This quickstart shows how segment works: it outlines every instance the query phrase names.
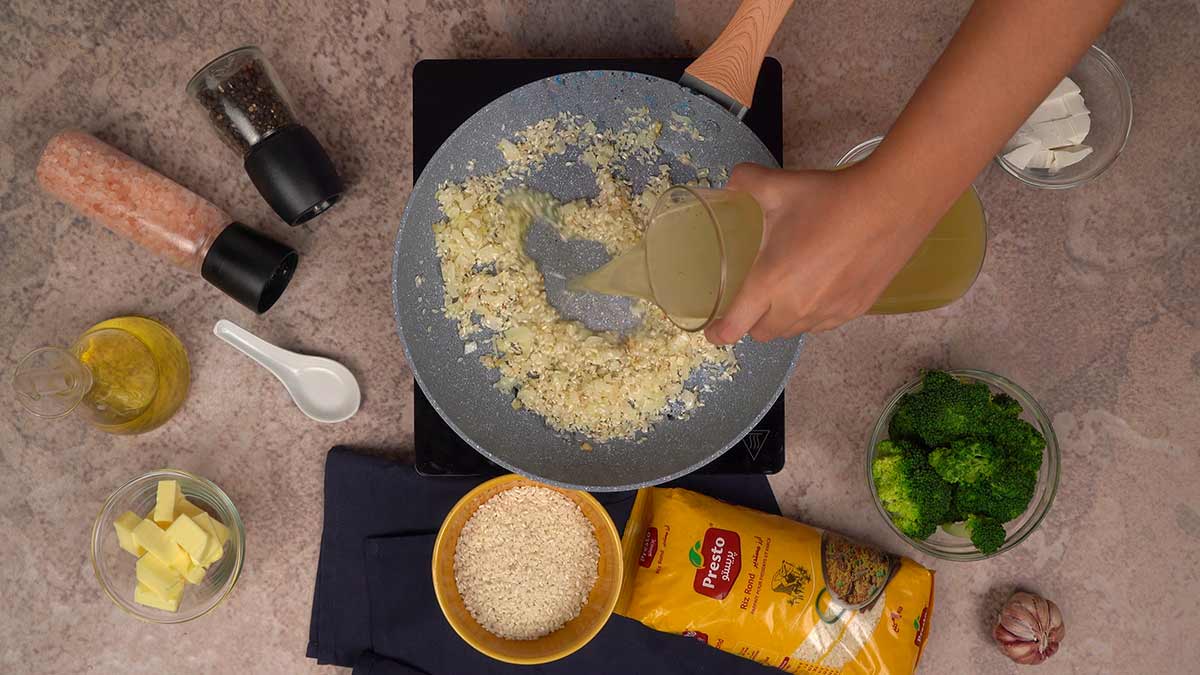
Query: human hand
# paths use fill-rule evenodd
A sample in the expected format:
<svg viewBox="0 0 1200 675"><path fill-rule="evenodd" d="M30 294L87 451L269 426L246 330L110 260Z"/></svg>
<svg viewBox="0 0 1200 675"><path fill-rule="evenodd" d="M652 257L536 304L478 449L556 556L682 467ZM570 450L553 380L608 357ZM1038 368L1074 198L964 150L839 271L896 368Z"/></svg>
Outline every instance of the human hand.
<svg viewBox="0 0 1200 675"><path fill-rule="evenodd" d="M764 211L763 245L741 288L722 317L706 328L706 337L715 344L731 344L748 332L758 342L832 329L865 313L907 262L936 222L912 210L864 164L837 171L788 171L747 164L736 165L725 188L752 193Z"/></svg>

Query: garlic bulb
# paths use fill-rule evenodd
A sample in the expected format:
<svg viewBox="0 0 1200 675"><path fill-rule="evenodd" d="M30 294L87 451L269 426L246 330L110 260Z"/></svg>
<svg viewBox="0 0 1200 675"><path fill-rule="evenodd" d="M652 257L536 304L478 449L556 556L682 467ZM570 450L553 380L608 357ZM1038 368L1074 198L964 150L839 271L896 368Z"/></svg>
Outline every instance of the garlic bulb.
<svg viewBox="0 0 1200 675"><path fill-rule="evenodd" d="M1023 592L1017 592L1010 598L1001 612L992 634L1003 652L1011 659L1019 664L1030 665L1040 664L1056 652L1065 633L1065 628L1060 610L1055 603L1039 596Z"/></svg>

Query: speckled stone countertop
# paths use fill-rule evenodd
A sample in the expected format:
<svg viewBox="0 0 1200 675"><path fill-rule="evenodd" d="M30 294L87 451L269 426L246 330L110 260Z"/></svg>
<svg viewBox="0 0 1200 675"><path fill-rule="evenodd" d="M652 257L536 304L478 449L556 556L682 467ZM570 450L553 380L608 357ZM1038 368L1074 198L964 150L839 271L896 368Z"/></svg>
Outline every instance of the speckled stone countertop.
<svg viewBox="0 0 1200 675"><path fill-rule="evenodd" d="M732 10L733 0L483 1L100 2L0 2L0 377L5 383L0 409L0 673L331 673L304 658L321 520L323 459L330 445L344 443L404 457L412 453L411 378L395 334L388 291L391 243L410 185L410 71L421 57L657 56L694 54L708 44ZM994 166L977 183L990 218L991 242L983 273L966 299L944 310L914 316L864 319L812 339L788 389L788 467L771 482L786 513L912 555L878 517L862 471L865 436L886 396L923 366L975 367L1003 373L1030 390L1051 414L1065 454L1061 489L1047 520L1023 545L998 559L962 565L917 558L937 569L937 603L923 673L1017 672L992 646L987 630L998 604L1015 586L1042 592L1062 606L1068 631L1062 649L1039 673L1183 672L1200 663L1196 585L1200 575L1200 112L1195 92L1200 63L1200 6L1193 0L1130 0L1100 41L1132 80L1136 119L1127 150L1111 170L1091 185L1061 193L1024 188ZM90 130L230 210L238 219L291 242L303 255L299 273L280 303L266 317L254 317L200 280L158 263L39 192L32 177L36 156L51 133L68 125ZM920 0L889 2L816 0L796 3L771 51L784 64L787 165L829 167L850 145L886 129L956 26L969 3ZM88 563L88 530L107 493L142 471L168 465L196 471L221 484L239 506L250 538L244 575L229 602L207 617L183 626L146 626L121 613L99 590ZM39 345L64 343L98 320L130 312L158 317L177 330L190 351L194 376L190 399L171 424L141 437L110 437L74 420L47 422L24 415L6 388L17 359ZM182 91L194 69L227 48L247 43L263 47L352 186L344 202L310 225L291 230L276 219ZM364 396L362 411L348 423L326 427L303 418L274 379L210 335L214 321L225 316L290 349L336 355L359 375Z"/></svg>

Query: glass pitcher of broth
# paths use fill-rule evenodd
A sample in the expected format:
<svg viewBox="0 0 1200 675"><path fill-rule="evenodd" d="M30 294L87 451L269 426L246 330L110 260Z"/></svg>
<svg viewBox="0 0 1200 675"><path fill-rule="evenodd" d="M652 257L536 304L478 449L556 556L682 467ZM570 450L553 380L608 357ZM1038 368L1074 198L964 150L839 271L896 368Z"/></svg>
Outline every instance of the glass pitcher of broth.
<svg viewBox="0 0 1200 675"><path fill-rule="evenodd" d="M164 424L182 405L190 386L190 369L186 351L176 335L161 323L144 317L127 316L110 319L94 325L79 336L69 348L43 347L30 352L18 365L13 381L18 400L30 412L43 418L62 418L73 412L100 430L116 434L135 434L149 431Z"/></svg>
<svg viewBox="0 0 1200 675"><path fill-rule="evenodd" d="M987 240L986 216L977 191L973 185L956 200L870 309L867 314L893 314L918 312L941 308L961 298L973 285L983 265ZM883 140L882 135L865 141L851 149L836 164L835 169L844 168L867 157Z"/></svg>

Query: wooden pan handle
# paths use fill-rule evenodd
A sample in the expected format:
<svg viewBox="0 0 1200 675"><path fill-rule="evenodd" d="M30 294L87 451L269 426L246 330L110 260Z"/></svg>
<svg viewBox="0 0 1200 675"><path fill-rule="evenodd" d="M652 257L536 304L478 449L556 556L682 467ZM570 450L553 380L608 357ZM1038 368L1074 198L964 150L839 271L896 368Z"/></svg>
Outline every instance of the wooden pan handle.
<svg viewBox="0 0 1200 675"><path fill-rule="evenodd" d="M743 0L728 24L708 49L686 68L685 72L726 94L746 108L750 107L760 68L770 43L794 0Z"/></svg>

